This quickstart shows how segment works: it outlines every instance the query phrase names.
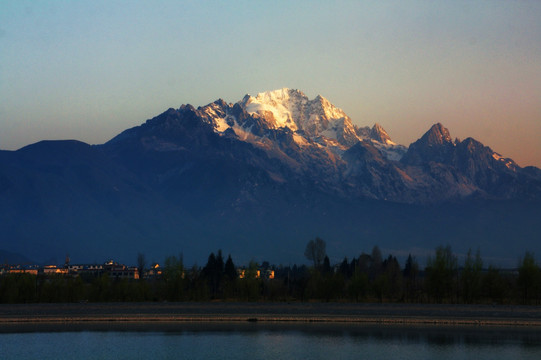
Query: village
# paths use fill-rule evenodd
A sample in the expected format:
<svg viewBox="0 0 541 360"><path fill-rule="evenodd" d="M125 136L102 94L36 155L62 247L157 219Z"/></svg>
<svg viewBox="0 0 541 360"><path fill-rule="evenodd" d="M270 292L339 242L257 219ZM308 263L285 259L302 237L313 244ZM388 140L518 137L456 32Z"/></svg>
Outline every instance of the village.
<svg viewBox="0 0 541 360"><path fill-rule="evenodd" d="M111 278L116 279L130 279L137 280L142 279L149 280L156 279L162 276L163 268L157 263L151 264L149 268L125 265L118 263L113 260L109 260L101 264L72 264L67 256L64 266L54 265L36 265L22 264L10 265L8 264L0 265L0 276L10 274L25 274L47 276L56 276L60 275L71 276L94 277L99 277L106 274ZM275 275L274 270L267 268L262 268L256 270L255 278L274 279ZM243 279L246 275L246 268L236 268L238 278Z"/></svg>
<svg viewBox="0 0 541 360"><path fill-rule="evenodd" d="M162 263L146 263L143 253L138 255L136 267L111 260L100 263L72 263L68 255L62 265L0 265L0 303L52 302L167 301L182 301L245 300L288 301L293 300L350 301L357 302L468 303L539 304L541 300L541 271L533 253L526 251L517 268L502 269L492 266L484 267L479 249L475 255L470 250L462 263L449 246L437 246L434 257L429 258L423 270L415 258L410 254L402 267L393 254L383 257L378 246L374 246L370 254L363 253L357 258L344 257L343 261L332 264L324 250L324 241L317 238L308 242L305 257L313 262L312 266L302 265L277 266L265 261L258 263L252 260L248 265L235 266L230 254L225 260L221 251L211 253L205 266L185 267L182 255L166 257Z"/></svg>

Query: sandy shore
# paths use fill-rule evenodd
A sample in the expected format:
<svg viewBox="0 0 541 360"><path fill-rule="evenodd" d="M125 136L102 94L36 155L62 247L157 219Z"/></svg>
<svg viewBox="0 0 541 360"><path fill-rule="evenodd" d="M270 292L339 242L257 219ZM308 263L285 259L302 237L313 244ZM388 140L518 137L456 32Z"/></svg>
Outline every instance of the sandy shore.
<svg viewBox="0 0 541 360"><path fill-rule="evenodd" d="M188 322L305 322L387 324L452 325L523 326L541 326L541 307L529 306L452 305L412 304L353 304L331 303L243 303L210 302L206 303L138 303L30 304L0 305L0 325L33 323L56 324L79 323L104 323L121 322L126 323L167 322L173 323Z"/></svg>

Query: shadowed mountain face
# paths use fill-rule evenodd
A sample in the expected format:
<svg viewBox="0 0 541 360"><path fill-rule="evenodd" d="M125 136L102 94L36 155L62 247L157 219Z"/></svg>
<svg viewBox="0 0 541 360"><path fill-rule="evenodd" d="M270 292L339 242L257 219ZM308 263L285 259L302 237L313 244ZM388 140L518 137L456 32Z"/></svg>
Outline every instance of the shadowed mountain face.
<svg viewBox="0 0 541 360"><path fill-rule="evenodd" d="M195 260L201 263L209 253L220 248L242 262L252 258L280 263L303 262L304 246L309 239L319 235L326 240L329 254L337 261L345 256L352 257L377 245L399 256L415 253L422 258L437 245L450 243L459 253L480 246L483 255L512 267L525 250L536 250L535 240L541 235L541 170L532 167L522 168L473 139L453 141L447 129L438 123L408 148L395 144L381 126L359 128L339 109L322 97L311 100L297 90L282 89L247 97L233 105L220 100L197 109L189 105L167 111L141 125L125 131L103 145L92 146L76 141L43 141L15 151L0 151L0 220L3 230L0 240L0 249L20 253L37 260L55 257L61 261L68 252L75 262L98 261L111 257L130 263L135 262L137 252L145 253L149 260L163 261L164 256L183 252L187 261Z"/></svg>

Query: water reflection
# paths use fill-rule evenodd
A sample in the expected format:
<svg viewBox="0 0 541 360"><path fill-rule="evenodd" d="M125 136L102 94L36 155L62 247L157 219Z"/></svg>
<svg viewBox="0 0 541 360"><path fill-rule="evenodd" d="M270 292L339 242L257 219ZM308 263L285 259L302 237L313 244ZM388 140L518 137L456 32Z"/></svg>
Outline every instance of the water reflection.
<svg viewBox="0 0 541 360"><path fill-rule="evenodd" d="M343 359L363 357L372 358L415 358L419 359L472 358L481 359L526 358L541 359L541 332L536 328L508 327L504 328L494 327L387 326L350 324L250 323L148 323L144 324L108 323L86 323L80 324L51 325L47 324L9 325L0 327L0 347L9 358L31 358L36 354L49 354L45 358L62 358L62 354L77 355L77 359L86 359L85 354L93 354L97 359L99 354L112 355L117 358L142 358L141 354L151 348L157 358L170 358L171 354L183 353L194 359L234 359L251 358L270 359L296 358L300 357L316 359L339 358Z"/></svg>
<svg viewBox="0 0 541 360"><path fill-rule="evenodd" d="M385 325L310 323L199 323L163 323L159 322L139 323L95 323L54 324L5 324L0 327L0 333L27 333L38 332L43 333L88 331L93 332L158 332L165 336L172 336L203 333L210 334L236 334L249 337L256 337L262 333L272 336L273 341L278 341L287 333L301 333L305 336L319 338L340 339L348 337L355 341L364 341L368 339L387 341L397 341L414 344L425 343L440 345L464 344L469 345L486 345L491 346L511 341L527 346L541 346L541 329L530 327L511 327L437 326Z"/></svg>

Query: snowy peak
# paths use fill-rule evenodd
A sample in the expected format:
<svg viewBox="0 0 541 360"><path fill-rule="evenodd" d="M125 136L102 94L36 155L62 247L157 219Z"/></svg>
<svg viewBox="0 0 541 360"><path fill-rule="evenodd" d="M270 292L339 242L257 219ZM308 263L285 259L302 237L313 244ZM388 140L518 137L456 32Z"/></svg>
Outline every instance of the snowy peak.
<svg viewBox="0 0 541 360"><path fill-rule="evenodd" d="M301 91L293 89L284 88L282 89L260 93L255 96L246 96L239 104L252 116L261 119L269 129L287 128L295 132L299 131L309 138L325 137L342 145L348 147L361 140L357 135L350 118L339 108L330 103L327 99L320 95L311 100Z"/></svg>
<svg viewBox="0 0 541 360"><path fill-rule="evenodd" d="M247 95L250 99L249 103L267 105L273 107L278 107L281 105L286 107L290 110L292 106L298 105L300 103L307 102L308 100L307 96L301 91L296 89L284 88L280 89L258 93L255 97Z"/></svg>
<svg viewBox="0 0 541 360"><path fill-rule="evenodd" d="M240 101L234 104L229 104L221 99L202 107L195 109L189 106L183 106L180 110L188 107L221 136L236 137L243 141L247 141L257 146L267 148L276 135L276 131L291 131L293 142L302 147L313 146L326 149L339 156L345 151L359 142L366 140L372 142L389 160L399 160L406 151L405 147L392 142L388 134L378 123L371 127L355 127L346 113L319 94L312 101L301 91L294 89L283 88L276 90L259 93L255 96L247 95Z"/></svg>
<svg viewBox="0 0 541 360"><path fill-rule="evenodd" d="M370 132L370 138L374 140L378 141L384 144L388 144L392 143L390 136L387 133L383 128L382 126L376 123L372 128Z"/></svg>
<svg viewBox="0 0 541 360"><path fill-rule="evenodd" d="M328 120L337 119L348 118L348 116L339 108L330 103L328 100L320 95L319 95L311 102L312 110L316 112L320 111L324 117Z"/></svg>
<svg viewBox="0 0 541 360"><path fill-rule="evenodd" d="M319 94L315 99L311 100L301 91L294 89L283 88L283 89L259 93L255 97L247 95L242 102L245 109L249 114L256 114L266 117L269 113L273 115L275 128L283 127L287 127L294 131L299 130L307 131L315 135L319 132L328 128L329 123L333 121L348 118L343 111L332 104L325 98Z"/></svg>
<svg viewBox="0 0 541 360"><path fill-rule="evenodd" d="M259 93L255 97L247 95L242 102L244 109L251 115L256 115L265 119L270 128L276 129L286 127L294 131L299 129L298 123L301 116L304 104L308 102L308 98L301 91L284 88L278 90Z"/></svg>
<svg viewBox="0 0 541 360"><path fill-rule="evenodd" d="M352 200L366 198L415 203L434 202L472 197L502 199L523 198L541 200L541 169L523 170L511 160L503 157L474 139L468 138L464 141L452 140L450 133L442 124L435 124L418 140L407 147L393 143L381 125L354 127L348 115L320 95L311 100L299 90L281 89L244 98L233 104L221 100L196 108L190 105L168 110L138 127L127 130L102 147L116 159L126 156L126 165L143 174L147 180L149 172L157 171L155 178L150 180L152 185L173 184L180 183L189 188L191 183L190 170L193 175L193 184L205 183L212 177L220 181L211 188L221 188L222 176L229 180L227 204L237 204L238 199L251 203L260 189L290 189L295 192L308 190ZM260 194L264 200L269 193L265 190ZM245 182L238 189L238 178Z"/></svg>

